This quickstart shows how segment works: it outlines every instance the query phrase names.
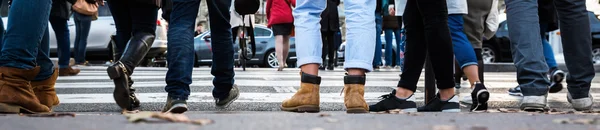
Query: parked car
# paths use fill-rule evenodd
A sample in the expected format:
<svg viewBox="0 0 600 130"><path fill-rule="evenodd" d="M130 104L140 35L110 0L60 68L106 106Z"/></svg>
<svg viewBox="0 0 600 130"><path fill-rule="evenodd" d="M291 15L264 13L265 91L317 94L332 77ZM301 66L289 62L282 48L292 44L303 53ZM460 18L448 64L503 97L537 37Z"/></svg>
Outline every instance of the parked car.
<svg viewBox="0 0 600 130"><path fill-rule="evenodd" d="M510 39L508 33L507 21L500 22L500 24L496 34L488 40L483 41L482 50L482 56L484 63L503 62L513 62L510 43ZM588 12L588 16L589 16L592 35L592 46L593 64L600 64L600 21L597 17L593 12Z"/></svg>
<svg viewBox="0 0 600 130"><path fill-rule="evenodd" d="M256 48L256 56L246 63L249 65L257 65L265 67L278 68L277 61L278 61L275 52L275 38L273 34L272 30L263 25L255 25L254 34L255 32ZM210 30L195 37L194 41L195 57L196 61L195 66L208 65L212 65L212 52L211 47ZM295 39L294 37L290 37L290 49L288 58L287 62L288 66L295 66L296 62ZM236 61L238 60L239 46L239 40L236 41L233 46L235 51L234 56Z"/></svg>
<svg viewBox="0 0 600 130"><path fill-rule="evenodd" d="M115 26L112 15L110 12L108 3L106 3L105 6L98 6L99 15L98 19L91 22L91 26L90 31L88 38L88 42L86 50L86 60L93 61L105 61L112 60L111 36L116 34ZM146 58L142 63L141 66L164 65L166 62L166 58L167 42L167 38L166 31L167 33L166 22L160 17L159 13L157 21L156 38L151 48L151 50L147 53ZM49 22L48 24L49 28L50 40L50 57L57 57L57 46L56 37L54 32ZM76 33L76 29L75 24L72 17L68 22L69 33L70 37L71 46L71 50L73 50ZM6 23L9 17L3 16L2 20ZM5 29L7 24L4 24Z"/></svg>
<svg viewBox="0 0 600 130"><path fill-rule="evenodd" d="M346 42L343 42L340 46L336 53L337 57L338 65L343 65L343 63L345 60L345 50ZM385 35L381 35L382 49L382 54L381 61L384 66L387 61L385 61L385 46L387 42L385 40ZM392 37L392 41L393 47L392 49L394 54L397 54L397 49L396 41L395 37ZM396 64L396 55L393 55L392 60L392 66L395 66Z"/></svg>

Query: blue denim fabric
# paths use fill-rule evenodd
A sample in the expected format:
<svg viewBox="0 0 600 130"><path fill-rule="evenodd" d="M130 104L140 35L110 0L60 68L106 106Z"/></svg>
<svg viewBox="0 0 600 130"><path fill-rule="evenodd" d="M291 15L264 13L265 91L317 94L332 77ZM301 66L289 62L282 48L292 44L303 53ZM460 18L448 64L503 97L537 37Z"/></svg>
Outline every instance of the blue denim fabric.
<svg viewBox="0 0 600 130"><path fill-rule="evenodd" d="M376 33L375 32L376 39L375 50L374 54L373 67L381 66L382 64L382 43L380 35L381 35L382 31L382 24L383 20L381 14L379 13L375 13Z"/></svg>
<svg viewBox="0 0 600 130"><path fill-rule="evenodd" d="M43 51L49 49L47 43L41 42L45 32L47 31L50 10L52 1L50 0L15 0L12 4L9 13L9 17L19 17L17 18L9 18L7 24L6 33L2 43L0 58L0 66L24 69L31 69L37 66L41 66L43 68L36 78L36 79L43 79L41 77L47 77L45 78L50 77L43 73L50 73L51 76L53 72L53 65L48 57Z"/></svg>
<svg viewBox="0 0 600 130"><path fill-rule="evenodd" d="M555 68L557 67L557 63L555 59L555 55L554 54L551 46L546 38L548 23L540 23L540 35L542 40L544 55L545 59L547 64L550 69Z"/></svg>
<svg viewBox="0 0 600 130"><path fill-rule="evenodd" d="M404 62L405 43L405 38L406 40L405 33L404 29L401 29L400 32L400 39L401 39L398 45L396 46L396 50L401 50L398 52L398 56L396 57L397 65L399 65L401 68L402 71L404 66L403 64Z"/></svg>
<svg viewBox="0 0 600 130"><path fill-rule="evenodd" d="M86 54L86 50L88 39L89 34L91 26L91 19L79 18L75 18L76 32L76 36L74 46L74 55L75 63L77 64L84 63L87 61L85 60ZM77 12L73 15L76 17L89 17L87 16L80 16Z"/></svg>
<svg viewBox="0 0 600 130"><path fill-rule="evenodd" d="M375 11L376 1L374 0L344 0L345 7L347 33L346 38L345 61L344 65L344 69L355 68L365 69L368 72L372 71L373 67L373 60L375 48L376 30L372 27L375 27L375 17L373 13ZM294 11L294 22L296 34L296 43L304 43L296 45L298 60L297 64L300 66L307 64L322 63L321 55L322 51L321 47L322 45L320 29L320 14L326 7L326 0L297 0L297 5Z"/></svg>
<svg viewBox="0 0 600 130"><path fill-rule="evenodd" d="M464 25L463 15L461 14L450 14L448 18L448 24L450 31L452 39L454 53L455 57L459 64L461 69L467 66L473 65L477 65L477 61L476 57L475 52L465 33L464 32L463 23Z"/></svg>
<svg viewBox="0 0 600 130"><path fill-rule="evenodd" d="M67 68L69 67L70 55L71 55L70 50L70 36L68 26L67 19L60 18L58 17L50 16L49 20L52 27L55 33L57 44L57 48L59 60L58 62L59 68Z"/></svg>
<svg viewBox="0 0 600 130"><path fill-rule="evenodd" d="M182 100L187 100L189 96L190 92L189 86L192 82L192 74L194 62L194 37L195 21L197 16L200 0L173 0L173 10L171 14L170 24L168 36L168 52L167 57L169 69L166 78L167 85L165 89L169 94L170 98ZM209 11L211 34L213 58L211 73L215 77L213 80L214 89L213 90L213 97L218 98L227 97L234 83L233 58L234 53L231 32L231 26L229 23L229 8L231 4L231 0L222 0L218 1L208 0L207 3ZM320 60L320 55L318 59Z"/></svg>
<svg viewBox="0 0 600 130"><path fill-rule="evenodd" d="M394 55L397 57L399 57L400 51L398 48L396 51L398 53L394 53L393 49L393 45L394 45L392 41L394 41L397 46L399 46L401 38L400 37L400 29L385 29L384 31L386 44L385 49L385 65L390 66L394 63L392 63ZM394 36L396 40L391 39L393 38ZM396 64L399 65L401 64Z"/></svg>

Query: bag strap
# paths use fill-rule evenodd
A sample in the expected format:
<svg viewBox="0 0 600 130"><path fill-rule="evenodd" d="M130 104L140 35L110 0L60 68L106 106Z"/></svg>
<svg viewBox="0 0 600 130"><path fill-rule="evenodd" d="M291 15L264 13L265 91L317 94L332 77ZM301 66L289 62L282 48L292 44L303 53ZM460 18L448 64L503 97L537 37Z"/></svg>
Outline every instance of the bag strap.
<svg viewBox="0 0 600 130"><path fill-rule="evenodd" d="M248 23L250 23L249 27L248 32L246 32L250 38L250 42L249 43L251 47L251 54L252 54L249 58L242 54L242 57L247 60L250 60L255 57L256 51L256 46L255 41L254 30L251 18L252 17L248 17L250 22ZM242 22L242 28L245 28L245 22ZM242 21L246 20L245 19L245 15L242 15Z"/></svg>

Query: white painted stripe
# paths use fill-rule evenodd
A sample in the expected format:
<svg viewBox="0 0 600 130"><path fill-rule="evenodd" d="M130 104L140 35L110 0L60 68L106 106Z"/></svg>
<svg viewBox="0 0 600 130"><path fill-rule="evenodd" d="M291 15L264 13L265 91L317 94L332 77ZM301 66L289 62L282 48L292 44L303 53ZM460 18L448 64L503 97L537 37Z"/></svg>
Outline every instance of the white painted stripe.
<svg viewBox="0 0 600 130"><path fill-rule="evenodd" d="M277 93L294 93L298 91L294 88L292 87L287 86L289 87L277 86L272 87L275 89Z"/></svg>
<svg viewBox="0 0 600 130"><path fill-rule="evenodd" d="M114 103L114 100L112 94L59 94L58 96L61 103ZM240 93L240 96L236 102L274 102L278 103L284 100L292 97L295 93ZM155 103L166 102L167 93L138 93L137 95L142 103ZM340 96L340 93L320 93L320 101L323 103L343 103L343 96ZM189 100L186 102L213 102L213 98L211 93L193 93L189 96ZM521 97L511 96L504 94L500 94L492 93L489 101L520 101ZM549 102L566 102L566 94L562 93L557 94L549 94L548 99ZM388 93L365 93L365 99L368 102L375 102L379 101L380 96ZM416 93L415 96L417 101L423 101L424 93ZM592 95L599 98L600 94L594 94ZM468 96L468 94L462 94L462 96ZM600 102L597 98L594 102Z"/></svg>

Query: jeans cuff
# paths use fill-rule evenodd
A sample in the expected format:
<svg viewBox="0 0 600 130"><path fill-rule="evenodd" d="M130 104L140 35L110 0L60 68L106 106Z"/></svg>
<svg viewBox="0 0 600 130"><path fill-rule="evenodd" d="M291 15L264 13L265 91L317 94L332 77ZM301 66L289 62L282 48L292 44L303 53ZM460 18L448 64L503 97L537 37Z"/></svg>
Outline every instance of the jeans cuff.
<svg viewBox="0 0 600 130"><path fill-rule="evenodd" d="M307 57L298 57L298 61L297 62L298 66L302 66L308 64L317 64L321 65L322 63L322 58L319 56L311 56Z"/></svg>
<svg viewBox="0 0 600 130"><path fill-rule="evenodd" d="M522 92L523 96L542 96L548 94L549 88L547 86L541 87L529 86L531 85L523 86L521 85L519 86Z"/></svg>
<svg viewBox="0 0 600 130"><path fill-rule="evenodd" d="M173 94L169 93L168 96L170 98L174 100L185 100L183 101L188 100L188 97L190 96L185 96Z"/></svg>
<svg viewBox="0 0 600 130"><path fill-rule="evenodd" d="M472 65L478 65L478 63L476 62L468 62L466 63L462 65L461 65L460 69L461 67L461 70L465 67Z"/></svg>
<svg viewBox="0 0 600 130"><path fill-rule="evenodd" d="M577 99L581 97L587 97L589 96L590 88L591 87L567 87L568 91L574 99Z"/></svg>
<svg viewBox="0 0 600 130"><path fill-rule="evenodd" d="M367 70L365 71L369 72L373 71L373 65L370 63L362 61L356 60L348 60L350 61L345 61L344 66L344 68L345 70L353 68L357 68Z"/></svg>

